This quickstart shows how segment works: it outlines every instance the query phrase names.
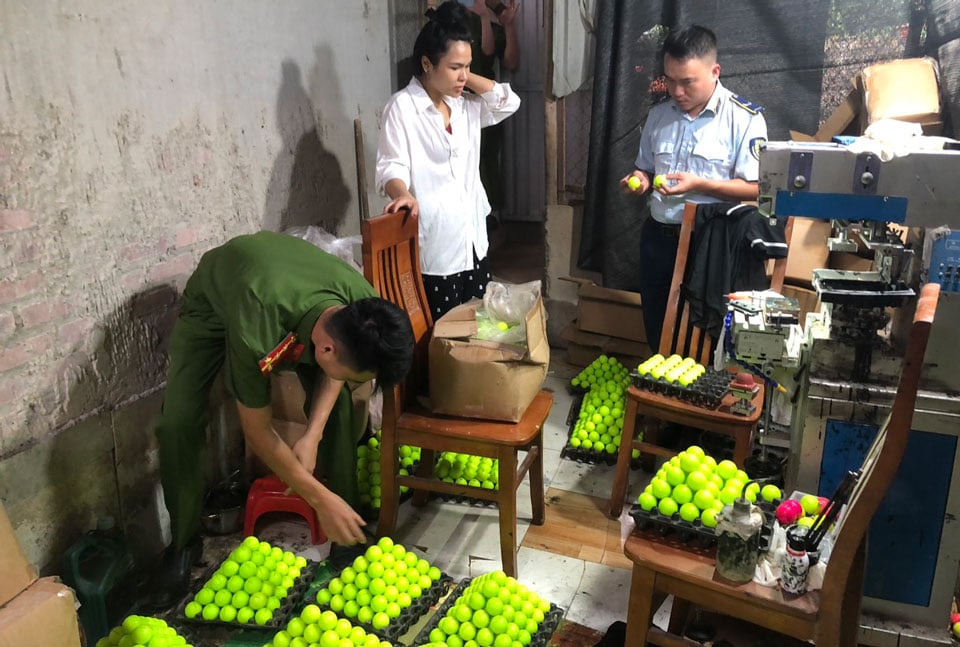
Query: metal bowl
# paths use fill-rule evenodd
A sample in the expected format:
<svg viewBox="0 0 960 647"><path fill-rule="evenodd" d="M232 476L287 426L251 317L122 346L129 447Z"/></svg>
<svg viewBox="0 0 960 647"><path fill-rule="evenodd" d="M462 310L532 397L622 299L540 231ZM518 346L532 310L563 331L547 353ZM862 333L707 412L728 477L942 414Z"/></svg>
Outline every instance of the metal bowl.
<svg viewBox="0 0 960 647"><path fill-rule="evenodd" d="M235 506L215 511L204 510L201 516L201 526L206 533L214 535L226 535L236 533L242 528L244 516L244 506Z"/></svg>
<svg viewBox="0 0 960 647"><path fill-rule="evenodd" d="M229 482L220 485L209 492L205 500L201 516L201 526L207 534L220 535L232 534L242 529L247 489L244 484L237 482Z"/></svg>

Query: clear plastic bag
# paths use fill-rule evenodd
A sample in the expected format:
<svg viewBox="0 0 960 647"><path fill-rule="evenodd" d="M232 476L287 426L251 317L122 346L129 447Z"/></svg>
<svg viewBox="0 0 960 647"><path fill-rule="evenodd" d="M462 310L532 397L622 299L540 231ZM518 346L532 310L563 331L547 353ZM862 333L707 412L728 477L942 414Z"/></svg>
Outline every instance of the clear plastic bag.
<svg viewBox="0 0 960 647"><path fill-rule="evenodd" d="M299 226L286 229L283 233L300 238L309 242L323 250L342 259L359 272L362 272L362 257L360 252L362 240L360 235L338 238L318 226Z"/></svg>
<svg viewBox="0 0 960 647"><path fill-rule="evenodd" d="M541 292L541 280L518 284L511 284L492 281L487 284L483 300L484 306L477 310L477 339L523 345L526 341L526 316L536 304Z"/></svg>

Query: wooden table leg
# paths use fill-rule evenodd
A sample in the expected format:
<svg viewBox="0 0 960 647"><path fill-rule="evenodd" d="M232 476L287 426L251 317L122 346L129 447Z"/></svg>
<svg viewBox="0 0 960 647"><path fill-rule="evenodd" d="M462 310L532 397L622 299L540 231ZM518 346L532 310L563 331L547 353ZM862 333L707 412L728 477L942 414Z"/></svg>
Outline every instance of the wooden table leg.
<svg viewBox="0 0 960 647"><path fill-rule="evenodd" d="M627 617L626 640L625 644L634 647L642 647L646 645L648 633L653 613L655 573L634 563L632 574Z"/></svg>

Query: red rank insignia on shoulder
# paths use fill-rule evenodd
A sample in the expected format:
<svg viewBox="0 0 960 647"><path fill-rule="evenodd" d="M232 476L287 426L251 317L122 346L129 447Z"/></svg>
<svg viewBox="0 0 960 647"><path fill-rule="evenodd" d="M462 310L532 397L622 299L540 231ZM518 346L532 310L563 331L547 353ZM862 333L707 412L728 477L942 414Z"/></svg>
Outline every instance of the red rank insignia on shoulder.
<svg viewBox="0 0 960 647"><path fill-rule="evenodd" d="M266 375L271 373L276 365L286 362L294 363L298 361L304 350L305 346L297 343L296 333L290 332L278 345L265 356L259 360L259 367L262 374Z"/></svg>

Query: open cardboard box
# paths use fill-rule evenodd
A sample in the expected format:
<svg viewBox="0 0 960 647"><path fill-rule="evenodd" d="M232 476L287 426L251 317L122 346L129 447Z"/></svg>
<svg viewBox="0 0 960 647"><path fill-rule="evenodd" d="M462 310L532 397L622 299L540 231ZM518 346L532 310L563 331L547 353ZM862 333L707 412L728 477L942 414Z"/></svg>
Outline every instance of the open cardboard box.
<svg viewBox="0 0 960 647"><path fill-rule="evenodd" d="M813 136L790 130L790 136L793 141L829 142L837 135L861 135L868 125L882 119L893 119L921 124L923 135L931 136L942 134L943 123L940 114L939 71L935 60L929 57L894 60L869 66L851 80L853 88Z"/></svg>
<svg viewBox="0 0 960 647"><path fill-rule="evenodd" d="M4 605L11 600L37 580L38 574L32 565L27 559L15 535L10 521L0 501L0 575L0 606Z"/></svg>
<svg viewBox="0 0 960 647"><path fill-rule="evenodd" d="M80 632L76 606L76 599L72 590L53 577L38 579L0 609L0 647L80 647Z"/></svg>
<svg viewBox="0 0 960 647"><path fill-rule="evenodd" d="M449 415L515 422L519 420L542 386L549 365L550 351L547 339L543 299L539 297L525 318L526 346L473 339L477 332L476 310L483 302L476 300L457 306L435 322L429 349L429 384L431 407L434 412Z"/></svg>
<svg viewBox="0 0 960 647"><path fill-rule="evenodd" d="M0 647L80 647L79 623L76 608L76 601L73 591L54 578L38 578L38 574L26 557L15 535L8 516L0 502Z"/></svg>

